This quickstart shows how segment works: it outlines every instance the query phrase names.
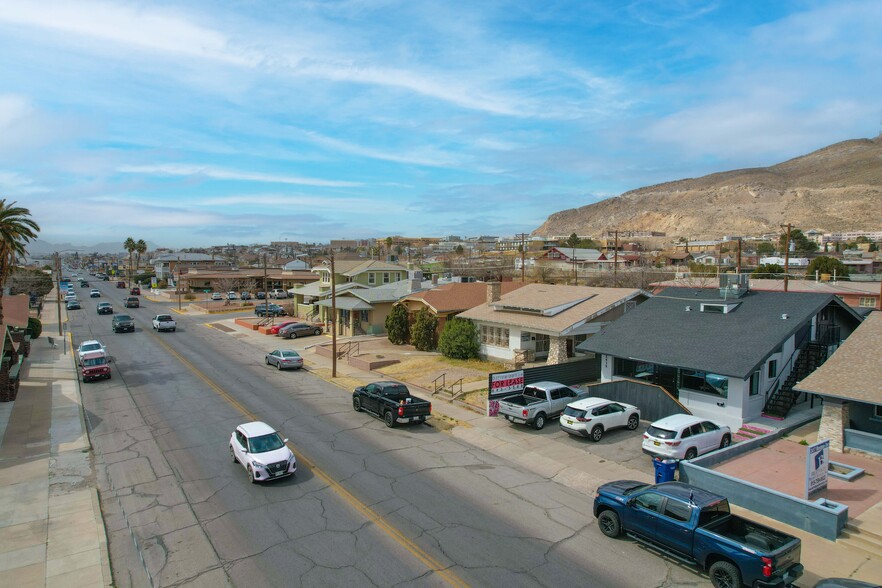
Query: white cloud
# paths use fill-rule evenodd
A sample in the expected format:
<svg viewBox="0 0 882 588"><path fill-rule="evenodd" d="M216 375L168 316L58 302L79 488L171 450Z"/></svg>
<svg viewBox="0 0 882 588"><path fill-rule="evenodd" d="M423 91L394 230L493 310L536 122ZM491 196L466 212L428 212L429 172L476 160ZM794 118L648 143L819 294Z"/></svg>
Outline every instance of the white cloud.
<svg viewBox="0 0 882 588"><path fill-rule="evenodd" d="M4 194L13 199L18 195L25 195L50 192L48 188L36 184L33 180L15 172L0 171L0 193Z"/></svg>
<svg viewBox="0 0 882 588"><path fill-rule="evenodd" d="M29 100L22 96L11 94L0 94L0 130L8 128L17 122L33 113L34 109Z"/></svg>
<svg viewBox="0 0 882 588"><path fill-rule="evenodd" d="M205 198L193 203L198 206L227 206L246 205L250 207L269 206L286 208L319 210L325 213L332 211L373 213L377 212L377 204L374 200L351 198L331 198L319 196L272 194L242 194L244 195L224 196Z"/></svg>
<svg viewBox="0 0 882 588"><path fill-rule="evenodd" d="M129 165L121 166L116 170L122 173L156 175L205 177L222 180L247 181L315 186L320 187L355 187L362 186L362 183L283 175L276 175L225 169L213 166L207 166L187 164L162 164L158 165Z"/></svg>

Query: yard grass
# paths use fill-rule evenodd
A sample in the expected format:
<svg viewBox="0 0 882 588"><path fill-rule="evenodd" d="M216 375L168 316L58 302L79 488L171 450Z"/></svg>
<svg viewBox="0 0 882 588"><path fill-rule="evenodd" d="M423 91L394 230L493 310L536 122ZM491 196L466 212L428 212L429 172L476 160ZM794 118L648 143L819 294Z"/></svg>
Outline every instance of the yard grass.
<svg viewBox="0 0 882 588"><path fill-rule="evenodd" d="M475 359L469 360L460 360L450 359L440 356L424 356L402 357L399 363L380 368L378 371L395 379L406 382L413 382L418 385L425 387L431 386L433 380L444 374L446 385L450 385L462 377L463 384L486 381L488 373L503 371L502 364Z"/></svg>

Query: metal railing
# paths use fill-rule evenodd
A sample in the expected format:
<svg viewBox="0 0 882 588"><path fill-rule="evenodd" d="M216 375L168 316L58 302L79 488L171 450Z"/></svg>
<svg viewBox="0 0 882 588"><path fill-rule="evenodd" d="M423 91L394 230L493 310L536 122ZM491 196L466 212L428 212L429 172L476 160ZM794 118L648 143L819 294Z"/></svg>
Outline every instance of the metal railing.
<svg viewBox="0 0 882 588"><path fill-rule="evenodd" d="M432 381L431 383L433 387L433 394L438 394L439 390L442 391L445 389L446 373L443 373ZM440 379L440 384L438 383Z"/></svg>
<svg viewBox="0 0 882 588"><path fill-rule="evenodd" d="M337 355L338 359L340 358L347 357L359 354L360 350L359 342L355 341L350 341L342 344L338 347L337 351Z"/></svg>

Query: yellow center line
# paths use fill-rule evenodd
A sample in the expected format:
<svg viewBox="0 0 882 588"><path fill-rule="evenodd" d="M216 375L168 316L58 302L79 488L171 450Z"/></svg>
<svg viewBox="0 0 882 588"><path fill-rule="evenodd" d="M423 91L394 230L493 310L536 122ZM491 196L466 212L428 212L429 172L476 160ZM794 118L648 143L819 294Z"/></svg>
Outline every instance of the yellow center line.
<svg viewBox="0 0 882 588"><path fill-rule="evenodd" d="M438 574L442 578L450 585L465 588L468 584L413 542L371 508L360 500L316 465L314 461L304 455L302 451L297 450L298 459L307 465L314 474L325 483L347 503L386 533L397 543L404 548L434 573ZM261 419L249 410L158 336L153 334L159 344L227 402L246 417L256 421ZM289 446L293 452L296 448L289 441Z"/></svg>

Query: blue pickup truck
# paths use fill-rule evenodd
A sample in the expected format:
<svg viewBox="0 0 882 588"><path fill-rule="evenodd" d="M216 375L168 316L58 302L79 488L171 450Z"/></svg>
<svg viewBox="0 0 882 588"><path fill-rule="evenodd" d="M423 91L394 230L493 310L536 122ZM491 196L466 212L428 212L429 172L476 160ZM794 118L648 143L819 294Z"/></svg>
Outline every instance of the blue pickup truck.
<svg viewBox="0 0 882 588"><path fill-rule="evenodd" d="M804 571L800 563L801 539L731 514L726 498L680 482L669 482L653 485L627 480L604 484L598 488L594 504L594 514L601 532L608 537L617 537L623 533L667 555L707 570L714 588L739 588L744 584L754 587L789 587Z"/></svg>

